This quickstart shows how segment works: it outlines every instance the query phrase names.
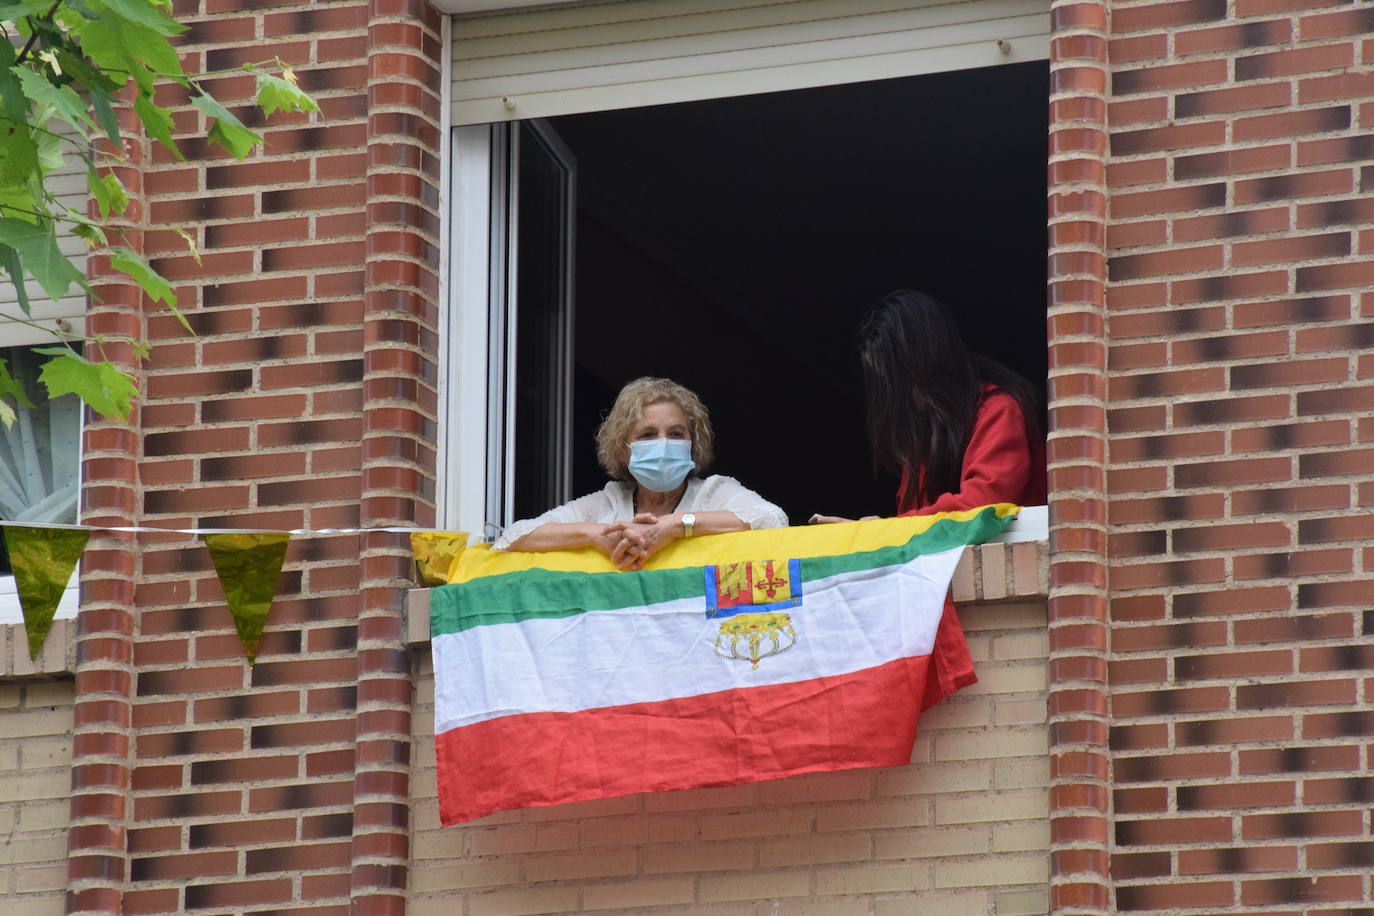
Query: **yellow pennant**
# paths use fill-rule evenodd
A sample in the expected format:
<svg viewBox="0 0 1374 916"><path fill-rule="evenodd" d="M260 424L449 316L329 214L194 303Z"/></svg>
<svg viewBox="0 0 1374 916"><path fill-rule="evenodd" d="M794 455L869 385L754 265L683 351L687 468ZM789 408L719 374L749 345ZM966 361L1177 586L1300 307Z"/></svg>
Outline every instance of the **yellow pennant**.
<svg viewBox="0 0 1374 916"><path fill-rule="evenodd" d="M415 532L409 536L416 564L416 569L419 583L427 588L449 583L449 571L457 557L466 547L469 537L467 532Z"/></svg>
<svg viewBox="0 0 1374 916"><path fill-rule="evenodd" d="M254 664L262 634L277 588L290 537L287 533L227 533L205 535L205 541L250 667Z"/></svg>
<svg viewBox="0 0 1374 916"><path fill-rule="evenodd" d="M14 575L28 640L30 659L36 659L48 634L58 605L89 537L89 530L8 526L4 527L4 535Z"/></svg>

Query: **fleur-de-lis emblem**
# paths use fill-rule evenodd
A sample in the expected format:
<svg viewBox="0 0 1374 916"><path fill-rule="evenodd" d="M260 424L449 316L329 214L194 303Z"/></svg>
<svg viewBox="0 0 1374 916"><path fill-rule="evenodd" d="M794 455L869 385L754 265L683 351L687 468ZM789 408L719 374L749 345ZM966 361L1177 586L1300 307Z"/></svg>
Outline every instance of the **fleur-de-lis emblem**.
<svg viewBox="0 0 1374 916"><path fill-rule="evenodd" d="M764 563L764 575L754 580L754 589L763 591L769 599L776 598L778 591L788 587L790 583L787 579L776 575L774 571L774 562L770 560Z"/></svg>

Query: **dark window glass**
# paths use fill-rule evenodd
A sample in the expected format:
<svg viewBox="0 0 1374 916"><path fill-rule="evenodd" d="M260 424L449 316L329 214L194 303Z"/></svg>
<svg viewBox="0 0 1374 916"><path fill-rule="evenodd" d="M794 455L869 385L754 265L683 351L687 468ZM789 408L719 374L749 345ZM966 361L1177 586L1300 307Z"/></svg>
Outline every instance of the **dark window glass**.
<svg viewBox="0 0 1374 916"><path fill-rule="evenodd" d="M567 215L565 208L567 172L534 128L527 124L519 125L516 290L515 437L514 518L532 518L567 498L563 488L562 430L569 421L565 407L565 302L567 273L566 242Z"/></svg>

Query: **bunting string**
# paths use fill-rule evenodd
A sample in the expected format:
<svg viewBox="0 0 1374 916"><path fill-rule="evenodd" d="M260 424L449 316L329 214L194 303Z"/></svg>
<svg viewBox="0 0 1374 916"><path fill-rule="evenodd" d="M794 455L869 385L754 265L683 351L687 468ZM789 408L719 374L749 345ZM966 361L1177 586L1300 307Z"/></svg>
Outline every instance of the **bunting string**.
<svg viewBox="0 0 1374 916"><path fill-rule="evenodd" d="M373 533L399 533L454 534L453 529L441 529L395 526L387 526L363 528L309 528L287 529L249 528L169 528L153 526L127 526L93 525L14 521L0 519L0 526L13 527L134 533L183 534L199 536L219 534L282 534L290 536L334 535Z"/></svg>
<svg viewBox="0 0 1374 916"><path fill-rule="evenodd" d="M468 543L469 534L450 530L392 526L362 528L274 529L252 528L173 528L137 525L93 525L0 520L15 579L31 657L36 659L48 634L58 604L69 583L80 556L93 532L195 536L204 540L250 668L253 664L276 593L291 538L378 533L408 534L416 561L416 580L427 586L446 583L448 569Z"/></svg>

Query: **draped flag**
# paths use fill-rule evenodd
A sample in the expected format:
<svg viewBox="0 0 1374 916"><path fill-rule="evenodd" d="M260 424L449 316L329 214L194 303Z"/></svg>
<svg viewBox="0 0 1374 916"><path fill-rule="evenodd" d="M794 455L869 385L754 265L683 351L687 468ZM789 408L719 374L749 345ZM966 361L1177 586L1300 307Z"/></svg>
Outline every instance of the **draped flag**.
<svg viewBox="0 0 1374 916"><path fill-rule="evenodd" d="M284 532L230 533L205 535L205 542L249 665L254 665L263 630L274 599L289 541L289 535Z"/></svg>
<svg viewBox="0 0 1374 916"><path fill-rule="evenodd" d="M801 773L909 763L919 710L975 678L956 618L945 610L949 583L964 546L1000 534L1018 507L1000 504L957 513L739 533L679 540L659 553L645 571L619 573L595 550L503 554L480 546L463 551L450 572L452 584L433 589L430 599L436 690L435 727L441 821L447 826L498 811L654 791L737 784Z"/></svg>
<svg viewBox="0 0 1374 916"><path fill-rule="evenodd" d="M88 530L61 528L47 528L6 525L3 531L15 579L28 641L30 658L36 659L48 634L59 603L90 535Z"/></svg>

